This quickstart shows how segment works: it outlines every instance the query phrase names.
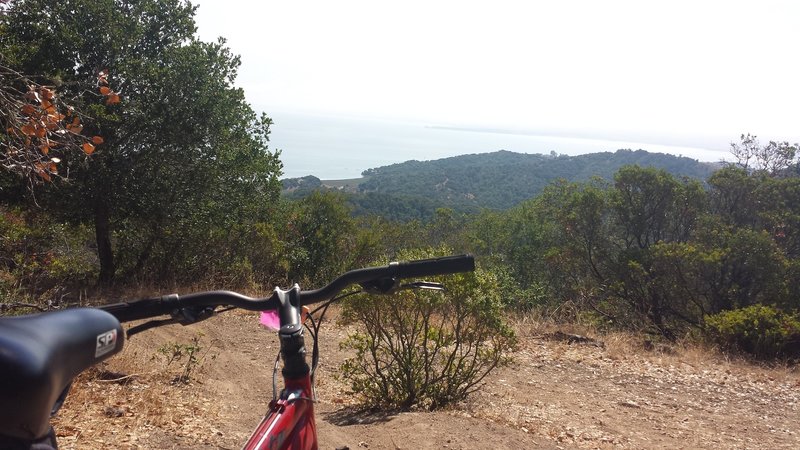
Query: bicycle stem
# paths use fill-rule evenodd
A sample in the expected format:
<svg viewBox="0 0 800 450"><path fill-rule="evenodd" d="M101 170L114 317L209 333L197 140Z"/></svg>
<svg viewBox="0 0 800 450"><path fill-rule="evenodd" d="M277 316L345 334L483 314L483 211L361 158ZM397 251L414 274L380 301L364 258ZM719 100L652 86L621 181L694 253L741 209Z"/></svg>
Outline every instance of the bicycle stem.
<svg viewBox="0 0 800 450"><path fill-rule="evenodd" d="M310 373L310 368L306 360L306 351L304 343L303 328L300 312L302 306L299 301L300 286L296 284L291 289L285 290L276 287L274 292L280 303L279 309L280 327L279 334L281 349L281 354L284 360L284 366L282 371L283 377L292 379L304 377Z"/></svg>

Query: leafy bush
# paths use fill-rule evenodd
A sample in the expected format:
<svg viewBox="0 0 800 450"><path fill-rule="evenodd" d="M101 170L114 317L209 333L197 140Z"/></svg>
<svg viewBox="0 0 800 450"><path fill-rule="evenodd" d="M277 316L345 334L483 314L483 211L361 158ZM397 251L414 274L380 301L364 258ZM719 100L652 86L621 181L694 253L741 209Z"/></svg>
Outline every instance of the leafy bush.
<svg viewBox="0 0 800 450"><path fill-rule="evenodd" d="M46 213L26 212L0 206L0 314L10 311L17 313L63 306L76 300L75 287L83 285L94 276L96 257L87 243L91 240L91 234L86 227L55 223Z"/></svg>
<svg viewBox="0 0 800 450"><path fill-rule="evenodd" d="M505 352L513 350L516 345L514 333L503 321L503 307L498 289L498 280L493 274L479 270L473 273L453 275L431 280L444 282L447 288L444 292L423 290L403 291L391 296L355 296L345 302L342 319L359 327L359 331L349 336L341 347L356 350L356 356L346 360L342 366L342 375L351 382L352 390L363 395L368 403L377 407L407 409L413 406L425 407L432 410L460 400L479 388L481 382L493 369L510 361ZM428 254L402 254L400 259L424 258Z"/></svg>
<svg viewBox="0 0 800 450"><path fill-rule="evenodd" d="M158 348L158 353L164 357L167 368L173 363L177 361L181 363L180 374L176 375L172 380L173 383L187 384L191 381L193 372L195 374L204 360L200 357L200 352L205 349L200 345L201 335L197 335L192 338L190 343L184 344L173 342L167 343Z"/></svg>
<svg viewBox="0 0 800 450"><path fill-rule="evenodd" d="M711 316L707 316L706 321L715 339L724 346L740 350L761 358L769 358L777 356L795 356L800 355L800 322L796 315L790 315L771 306L754 305L745 308L727 311Z"/></svg>

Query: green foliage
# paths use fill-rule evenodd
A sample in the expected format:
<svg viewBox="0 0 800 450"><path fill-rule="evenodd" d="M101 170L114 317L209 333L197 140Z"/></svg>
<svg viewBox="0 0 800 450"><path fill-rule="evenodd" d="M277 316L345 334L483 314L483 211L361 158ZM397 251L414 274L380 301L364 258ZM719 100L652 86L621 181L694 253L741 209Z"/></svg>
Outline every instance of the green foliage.
<svg viewBox="0 0 800 450"><path fill-rule="evenodd" d="M288 217L286 238L290 252L290 279L297 281L304 278L310 281L329 280L343 271L347 267L354 256L352 251L355 247L356 226L342 197L334 192L315 192L294 205Z"/></svg>
<svg viewBox="0 0 800 450"><path fill-rule="evenodd" d="M613 153L598 153L576 156L549 156L534 154L522 154L505 151L484 154L466 155L431 161L412 161L366 170L363 179L352 182L358 187L346 193L348 200L358 215L377 215L399 221L417 220L426 221L431 219L437 208L449 208L462 213L478 213L480 209L505 210L538 195L551 183L557 180L583 181L598 177L609 180L620 167L633 164L661 168L674 175L705 179L713 170L713 165L702 163L692 159L642 151L620 150ZM324 189L324 183L313 176L284 180L284 194L294 199L317 189Z"/></svg>
<svg viewBox="0 0 800 450"><path fill-rule="evenodd" d="M203 348L200 343L201 335L195 335L188 344L173 342L167 343L158 348L157 352L162 355L165 361L165 365L168 367L175 363L180 364L180 373L173 378L173 383L187 384L191 381L193 372L195 374L204 360L200 357Z"/></svg>
<svg viewBox="0 0 800 450"><path fill-rule="evenodd" d="M768 177L729 167L712 176L708 192L697 180L677 179L663 170L624 166L614 177L613 185L599 178L583 183L557 182L547 187L540 196L502 213L483 213L466 226L473 251L510 268L508 285L533 294L534 304L558 307L562 304L577 305L582 311L603 319L603 323L676 337L688 327L703 328L703 316L761 303L791 310L797 306L797 237L793 226L798 219L798 179Z"/></svg>
<svg viewBox="0 0 800 450"><path fill-rule="evenodd" d="M120 267L128 276L149 269L149 274L176 273L168 269L189 261L190 254L203 247L207 239L218 240L235 224L264 222L278 198L280 186L278 178L281 168L277 153L266 150L271 120L257 116L244 99L244 93L233 85L240 61L224 46L224 42L206 43L195 39L194 6L181 0L147 0L130 3L113 0L69 0L62 2L22 0L14 2L2 17L0 43L25 72L46 74L62 81L62 90L80 107L96 103L96 75L101 70L109 73L109 82L123 94L121 102L106 109L86 107L94 118L86 129L104 136L104 143L89 157L77 154L63 161L70 174L70 183L51 187L38 194L41 204L62 220L94 226L102 281L110 281Z"/></svg>
<svg viewBox="0 0 800 450"><path fill-rule="evenodd" d="M79 299L67 295L68 288L81 286L96 274L96 257L86 244L91 240L91 235L85 227L64 225L54 222L45 214L39 213L24 212L18 209L10 209L0 206L0 302L5 308L24 307L43 310L66 305Z"/></svg>
<svg viewBox="0 0 800 450"><path fill-rule="evenodd" d="M414 406L435 409L461 400L479 388L481 382L494 368L509 362L507 352L513 350L516 344L513 332L504 322L505 311L498 287L498 279L491 273L479 270L474 273L453 275L433 280L443 282L447 288L445 292L417 291L403 291L391 296L357 296L345 301L342 318L346 322L358 325L358 330L343 343L343 347L355 350L356 356L345 361L341 367L343 376L351 382L352 389L363 396L366 402L379 407L408 409ZM415 251L401 254L400 259L414 259L432 256L430 252Z"/></svg>
<svg viewBox="0 0 800 450"><path fill-rule="evenodd" d="M774 307L761 305L754 305L744 308L726 311L706 317L706 323L717 341L724 346L746 352L761 358L773 358L777 356L795 356L800 355L800 320L796 315L788 314Z"/></svg>

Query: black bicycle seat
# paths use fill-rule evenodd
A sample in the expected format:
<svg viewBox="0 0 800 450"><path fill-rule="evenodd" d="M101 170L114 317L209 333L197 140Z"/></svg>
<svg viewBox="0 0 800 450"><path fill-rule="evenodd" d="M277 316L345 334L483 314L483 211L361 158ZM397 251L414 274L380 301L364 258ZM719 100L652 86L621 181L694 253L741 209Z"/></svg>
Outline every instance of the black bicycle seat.
<svg viewBox="0 0 800 450"><path fill-rule="evenodd" d="M32 315L0 318L0 435L29 440L45 437L49 431L49 420L55 404L74 378L84 370L120 351L124 342L124 333L118 320L111 313L86 307Z"/></svg>

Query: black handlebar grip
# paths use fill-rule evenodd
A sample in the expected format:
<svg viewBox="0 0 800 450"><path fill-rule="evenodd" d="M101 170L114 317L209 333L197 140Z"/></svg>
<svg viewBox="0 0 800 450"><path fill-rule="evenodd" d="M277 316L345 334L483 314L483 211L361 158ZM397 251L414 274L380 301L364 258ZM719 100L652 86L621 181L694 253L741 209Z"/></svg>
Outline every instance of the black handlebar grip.
<svg viewBox="0 0 800 450"><path fill-rule="evenodd" d="M475 271L475 265L474 257L470 254L453 256L411 261L399 262L396 273L399 278L406 278L430 276Z"/></svg>

